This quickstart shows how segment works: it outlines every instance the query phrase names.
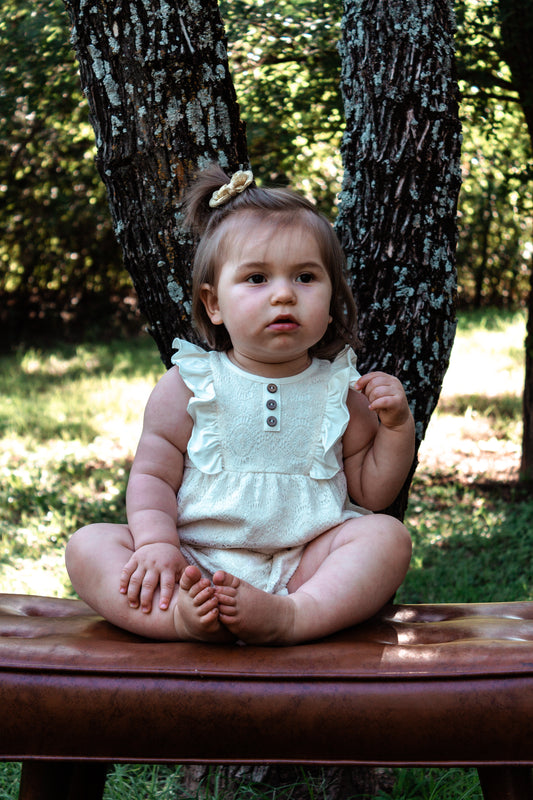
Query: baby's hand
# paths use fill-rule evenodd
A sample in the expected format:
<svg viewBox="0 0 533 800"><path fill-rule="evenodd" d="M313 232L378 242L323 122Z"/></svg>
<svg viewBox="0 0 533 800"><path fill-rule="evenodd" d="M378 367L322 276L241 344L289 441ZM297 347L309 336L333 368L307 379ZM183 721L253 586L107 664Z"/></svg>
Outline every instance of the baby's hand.
<svg viewBox="0 0 533 800"><path fill-rule="evenodd" d="M120 582L120 592L127 595L130 607L135 608L139 607L143 613L150 613L154 594L159 585L160 589L159 606L161 610L167 610L176 585L187 563L177 546L167 543L154 543L144 545L134 552L122 570Z"/></svg>
<svg viewBox="0 0 533 800"><path fill-rule="evenodd" d="M377 412L381 423L389 428L396 428L402 426L410 419L411 415L404 389L399 380L393 376L380 372L372 372L363 376L358 380L355 388L366 396L369 402L369 408Z"/></svg>

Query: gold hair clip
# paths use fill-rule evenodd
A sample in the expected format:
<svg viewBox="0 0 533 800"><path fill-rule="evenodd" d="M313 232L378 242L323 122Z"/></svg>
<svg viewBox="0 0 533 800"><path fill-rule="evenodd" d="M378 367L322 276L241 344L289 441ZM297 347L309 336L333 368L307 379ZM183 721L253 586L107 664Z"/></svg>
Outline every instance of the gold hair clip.
<svg viewBox="0 0 533 800"><path fill-rule="evenodd" d="M210 207L214 208L224 204L232 198L246 189L253 182L253 174L251 170L243 171L239 170L233 175L229 183L225 184L219 189L214 192L209 202Z"/></svg>

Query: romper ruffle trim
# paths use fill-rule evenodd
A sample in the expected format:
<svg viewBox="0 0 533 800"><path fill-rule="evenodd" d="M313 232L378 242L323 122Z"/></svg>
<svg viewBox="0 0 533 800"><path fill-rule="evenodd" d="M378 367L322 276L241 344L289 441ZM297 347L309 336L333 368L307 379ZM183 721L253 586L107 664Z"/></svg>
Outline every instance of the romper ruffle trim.
<svg viewBox="0 0 533 800"><path fill-rule="evenodd" d="M316 455L309 475L316 479L330 479L342 468L342 453L336 446L346 430L350 417L346 402L349 388L354 388L360 374L356 367L356 356L352 348L347 346L337 356L331 365L331 369L325 411L322 424L321 438L322 448Z"/></svg>
<svg viewBox="0 0 533 800"><path fill-rule="evenodd" d="M210 360L210 353L189 342L176 338L171 345L176 351L170 360L178 367L183 380L194 396L190 398L187 409L194 423L193 431L189 441L187 450L190 461L202 472L215 475L223 470L223 463L216 416L216 401L213 376Z"/></svg>
<svg viewBox="0 0 533 800"><path fill-rule="evenodd" d="M194 423L193 431L188 444L189 459L196 468L207 474L216 474L223 470L223 462L217 422L215 388L209 352L185 340L175 339L171 345L176 351L170 361L179 368L181 377L194 395L189 401L187 410ZM346 403L349 388L354 388L360 375L356 367L356 355L350 347L346 346L332 363L321 433L321 446L316 453L309 474L313 479L330 479L342 468L342 450L337 446L347 427L350 419Z"/></svg>

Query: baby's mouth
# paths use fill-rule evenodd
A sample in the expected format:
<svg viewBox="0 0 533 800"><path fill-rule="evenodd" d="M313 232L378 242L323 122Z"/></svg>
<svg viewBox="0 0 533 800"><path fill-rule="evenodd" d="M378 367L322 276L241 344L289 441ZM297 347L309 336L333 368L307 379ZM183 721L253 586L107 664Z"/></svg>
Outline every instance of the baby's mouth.
<svg viewBox="0 0 533 800"><path fill-rule="evenodd" d="M290 315L277 317L268 327L275 330L293 330L299 327L299 323Z"/></svg>

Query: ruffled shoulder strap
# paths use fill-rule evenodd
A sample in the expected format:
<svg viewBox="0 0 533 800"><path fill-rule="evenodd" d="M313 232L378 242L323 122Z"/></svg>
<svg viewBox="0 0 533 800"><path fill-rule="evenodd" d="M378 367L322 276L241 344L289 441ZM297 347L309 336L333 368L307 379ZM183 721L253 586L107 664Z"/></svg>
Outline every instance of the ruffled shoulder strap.
<svg viewBox="0 0 533 800"><path fill-rule="evenodd" d="M332 478L342 467L342 450L341 441L350 419L346 402L349 389L353 389L360 376L356 366L356 355L351 347L347 346L338 355L330 366L326 404L322 423L321 438L321 445L315 457L310 473L311 477L321 479Z"/></svg>
<svg viewBox="0 0 533 800"><path fill-rule="evenodd" d="M194 394L189 401L187 410L194 423L187 450L191 462L201 471L205 473L214 474L222 471L222 456L216 416L216 398L211 359L211 354L194 344L178 338L171 343L175 351L171 359L172 363L178 367L181 376L187 386Z"/></svg>

